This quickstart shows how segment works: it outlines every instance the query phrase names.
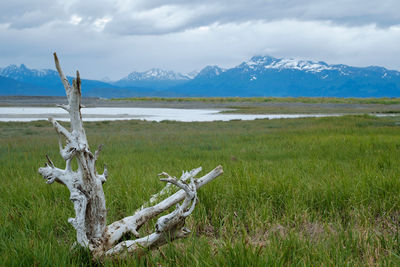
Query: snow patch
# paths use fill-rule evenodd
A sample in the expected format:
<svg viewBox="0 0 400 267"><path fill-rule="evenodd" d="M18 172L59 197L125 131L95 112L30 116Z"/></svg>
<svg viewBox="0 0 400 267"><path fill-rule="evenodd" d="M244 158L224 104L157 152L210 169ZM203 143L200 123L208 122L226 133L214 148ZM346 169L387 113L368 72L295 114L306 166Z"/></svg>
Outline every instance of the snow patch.
<svg viewBox="0 0 400 267"><path fill-rule="evenodd" d="M144 72L133 72L131 73L127 76L120 80L173 80L187 80L192 79L188 76L180 73L176 73L172 71L166 71L161 69L155 68L154 68Z"/></svg>
<svg viewBox="0 0 400 267"><path fill-rule="evenodd" d="M318 62L300 60L292 59L280 59L282 60L275 61L268 65L264 66L265 69L291 69L300 70L308 72L320 72L326 70L333 70L334 68L329 66L325 64L322 64Z"/></svg>

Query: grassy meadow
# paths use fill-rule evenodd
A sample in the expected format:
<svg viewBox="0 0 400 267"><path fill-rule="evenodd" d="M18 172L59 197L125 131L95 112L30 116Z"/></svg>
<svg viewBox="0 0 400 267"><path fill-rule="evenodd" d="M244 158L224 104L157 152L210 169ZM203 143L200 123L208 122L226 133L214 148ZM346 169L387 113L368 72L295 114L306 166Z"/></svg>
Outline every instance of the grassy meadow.
<svg viewBox="0 0 400 267"><path fill-rule="evenodd" d="M187 220L187 227L193 231L189 238L168 244L159 249L122 260L108 259L100 263L109 266L146 266L263 266L270 265L327 266L400 265L400 117L348 116L341 117L220 122L185 123L165 121L160 123L135 121L94 122L84 124L93 151L101 142L104 147L98 163L99 171L106 162L110 175L105 187L109 223L132 213L153 194L163 187L156 175L163 171L179 176L181 171L203 166L203 174L221 164L225 174L198 191L200 201L192 215ZM6 266L70 266L97 265L85 250L71 247L75 239L75 231L67 221L74 213L68 190L59 184L47 185L37 171L48 154L57 166L63 168L64 163L58 153L57 135L47 121L24 123L0 123L0 264ZM142 235L154 228L151 224L141 229Z"/></svg>
<svg viewBox="0 0 400 267"><path fill-rule="evenodd" d="M319 104L323 103L338 104L383 104L387 105L400 104L400 98L389 97L375 98L351 98L329 97L133 97L129 98L115 98L111 100L116 101L124 100L137 101L157 101L180 102L211 102L215 103L234 102L262 103L312 103Z"/></svg>
<svg viewBox="0 0 400 267"><path fill-rule="evenodd" d="M326 97L183 97L179 98L145 97L136 97L132 98L111 99L109 103L130 103L134 106L149 103L157 103L160 105L170 105L178 107L183 105L201 108L201 106L227 109L222 112L224 113L255 114L370 114L374 113L395 114L400 114L400 98L348 98Z"/></svg>

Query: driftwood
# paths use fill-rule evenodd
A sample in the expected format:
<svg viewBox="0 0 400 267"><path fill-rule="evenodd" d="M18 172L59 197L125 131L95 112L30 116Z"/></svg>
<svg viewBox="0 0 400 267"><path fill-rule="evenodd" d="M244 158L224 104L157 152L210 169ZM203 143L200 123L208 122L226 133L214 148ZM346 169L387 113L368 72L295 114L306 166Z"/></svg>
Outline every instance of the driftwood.
<svg viewBox="0 0 400 267"><path fill-rule="evenodd" d="M39 173L46 179L46 183L50 184L57 182L66 186L70 192L70 199L73 203L75 212L75 218L69 218L68 222L76 229L77 244L89 249L95 257L101 257L105 255L125 255L141 249L150 249L155 248L175 239L186 237L191 232L184 226L186 217L193 213L197 200L197 190L223 173L223 168L219 166L201 178L196 179L195 176L201 171L201 167L188 172L184 172L179 180L165 173L161 173L162 181L167 183L163 190L154 196L134 214L108 225L106 221L106 203L102 185L107 181L108 171L106 165L102 174L97 173L95 165L101 150L101 145L94 154L90 151L83 124L81 113L81 82L78 70L71 86L61 68L56 53L54 53L55 64L65 89L69 105L57 105L70 113L71 131L65 128L52 118L49 119L59 136L59 148L61 156L66 162L65 169L56 168L50 158L46 155L48 163L43 167L39 168ZM168 209L175 204L177 208L172 212L161 217L157 221L154 232L146 236L140 237L138 231L145 223ZM178 192L157 203L161 197L169 193L172 186L180 188ZM121 241L122 237L129 233L134 235L137 239L133 240ZM77 171L72 170L71 161L75 158L79 166ZM62 145L64 139L66 144Z"/></svg>

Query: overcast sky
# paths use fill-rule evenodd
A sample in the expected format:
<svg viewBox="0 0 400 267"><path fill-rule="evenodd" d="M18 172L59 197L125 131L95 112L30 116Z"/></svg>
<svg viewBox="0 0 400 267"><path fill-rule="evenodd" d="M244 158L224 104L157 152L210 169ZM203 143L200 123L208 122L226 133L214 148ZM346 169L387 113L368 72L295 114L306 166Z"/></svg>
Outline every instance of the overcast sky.
<svg viewBox="0 0 400 267"><path fill-rule="evenodd" d="M99 0L71 1L59 0L14 0L0 2L0 68L12 64L25 64L31 68L54 68L51 53L57 51L65 72L72 74L75 69L79 69L82 77L100 79L107 76L112 79L118 79L133 71L143 71L153 67L158 67L185 73L194 70L199 70L207 65L218 65L222 67L231 67L237 65L255 55L265 55L326 61L328 63L342 63L357 66L379 65L392 69L400 70L400 0L176 0L119 0L113 1Z"/></svg>

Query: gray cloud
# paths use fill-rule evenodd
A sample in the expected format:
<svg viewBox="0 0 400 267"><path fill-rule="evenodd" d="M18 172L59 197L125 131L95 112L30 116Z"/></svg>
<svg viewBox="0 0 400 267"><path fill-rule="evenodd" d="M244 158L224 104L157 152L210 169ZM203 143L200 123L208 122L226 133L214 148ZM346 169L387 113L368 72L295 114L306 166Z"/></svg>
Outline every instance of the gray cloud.
<svg viewBox="0 0 400 267"><path fill-rule="evenodd" d="M65 8L56 1L48 0L39 0L35 1L25 0L19 0L15 1L4 1L0 2L0 23L8 24L10 28L20 29L27 28L31 28L38 27L46 23L66 17L67 15L64 9Z"/></svg>
<svg viewBox="0 0 400 267"><path fill-rule="evenodd" d="M89 24L105 17L109 18L105 30L114 34L130 35L153 34L163 34L182 31L197 27L210 25L216 23L222 24L227 23L239 23L258 20L271 21L286 19L291 19L307 21L313 20L330 21L337 24L354 25L376 24L381 27L387 27L400 24L400 2L396 0L369 1L365 0L266 0L180 0L121 0L111 1L101 0L97 1L91 0L85 1L15 0L0 2L0 22L7 23L13 28L36 27L48 22L63 20L67 21L73 16L79 16L81 22Z"/></svg>
<svg viewBox="0 0 400 267"><path fill-rule="evenodd" d="M240 23L248 21L262 20L267 22L285 19L292 19L306 21L313 20L330 21L334 23L353 26L357 25L374 24L383 27L400 24L400 2L392 0L378 1L350 0L288 0L284 1L274 0L256 0L252 1L242 0L223 0L213 1L209 0L201 1L196 0L192 1L175 0L167 1L153 0L155 1L143 1L127 7L116 12L113 20L107 25L106 30L118 34L162 34L181 31L197 27L210 25L216 23L222 24L227 23Z"/></svg>
<svg viewBox="0 0 400 267"><path fill-rule="evenodd" d="M257 54L268 54L280 57L298 57L308 59L323 60L329 63L341 63L360 66L373 65L380 65L399 70L400 55L398 45L400 41L400 25L384 29L371 25L350 27L340 26L328 22L287 20L267 22L260 21L253 22L218 24L171 34L135 36L124 36L120 37L90 30L86 28L69 27L63 24L45 25L38 29L10 30L5 27L0 27L0 39L4 40L0 46L0 66L15 63L24 63L31 67L40 68L52 68L51 53L57 50L67 73L73 74L78 67L84 77L99 78L106 76L116 79L126 75L133 70L143 71L155 67L185 72L215 64L225 67L232 67Z"/></svg>
<svg viewBox="0 0 400 267"><path fill-rule="evenodd" d="M184 72L200 69L206 65L216 64L225 67L231 67L256 54L268 54L280 57L296 57L361 66L370 65L381 65L389 68L400 69L400 22L397 12L400 8L398 1L336 0L337 1L312 0L261 1L223 0L169 0L126 0L108 1L104 0L68 1L55 0L17 1L0 1L0 66L24 63L33 68L52 68L51 53L56 50L59 54L66 72L72 75L77 67L85 78L98 78L106 76L116 79L126 75L133 70L143 71L153 67L158 67Z"/></svg>

